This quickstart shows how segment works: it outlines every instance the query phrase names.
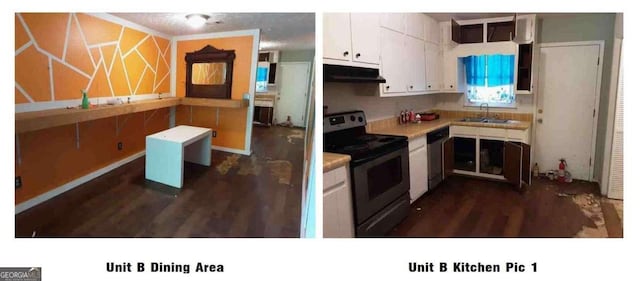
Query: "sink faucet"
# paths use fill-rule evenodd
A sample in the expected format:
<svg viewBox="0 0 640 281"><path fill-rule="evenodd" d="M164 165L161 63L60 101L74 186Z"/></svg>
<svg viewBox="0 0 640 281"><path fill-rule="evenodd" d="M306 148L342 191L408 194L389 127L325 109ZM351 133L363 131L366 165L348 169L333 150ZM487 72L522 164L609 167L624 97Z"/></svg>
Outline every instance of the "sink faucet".
<svg viewBox="0 0 640 281"><path fill-rule="evenodd" d="M490 117L489 116L489 104L487 103L482 103L480 106L480 110L482 110L483 106L486 105L485 119L486 118Z"/></svg>

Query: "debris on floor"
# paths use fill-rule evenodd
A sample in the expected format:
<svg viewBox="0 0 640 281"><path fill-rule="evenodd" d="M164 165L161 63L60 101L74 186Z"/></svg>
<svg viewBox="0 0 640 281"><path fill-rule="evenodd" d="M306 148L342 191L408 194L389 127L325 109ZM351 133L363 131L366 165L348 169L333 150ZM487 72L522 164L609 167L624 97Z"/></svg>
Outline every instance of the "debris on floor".
<svg viewBox="0 0 640 281"><path fill-rule="evenodd" d="M294 139L298 139L302 140L304 136L304 131L300 130L295 130L294 133L287 136L287 141L292 144L294 143L293 140Z"/></svg>
<svg viewBox="0 0 640 281"><path fill-rule="evenodd" d="M237 154L232 154L234 155L227 156L226 159L217 166L216 167L217 171L222 175L226 175L231 168L238 166L238 160L241 156Z"/></svg>
<svg viewBox="0 0 640 281"><path fill-rule="evenodd" d="M578 206L585 216L592 220L596 227L596 228L584 226L582 228L574 237L588 237L593 238L608 237L608 233L605 224L603 213L600 204L599 199L595 195L590 193L580 194L572 196L572 201Z"/></svg>
<svg viewBox="0 0 640 281"><path fill-rule="evenodd" d="M240 167L238 172L237 174L243 176L250 175L259 176L262 171L262 167L259 163L258 158L254 155L252 155L249 160L250 161L243 161L240 163Z"/></svg>
<svg viewBox="0 0 640 281"><path fill-rule="evenodd" d="M273 161L267 161L267 165L272 175L278 177L278 183L283 184L290 185L292 169L292 165L289 161L281 160L277 160Z"/></svg>

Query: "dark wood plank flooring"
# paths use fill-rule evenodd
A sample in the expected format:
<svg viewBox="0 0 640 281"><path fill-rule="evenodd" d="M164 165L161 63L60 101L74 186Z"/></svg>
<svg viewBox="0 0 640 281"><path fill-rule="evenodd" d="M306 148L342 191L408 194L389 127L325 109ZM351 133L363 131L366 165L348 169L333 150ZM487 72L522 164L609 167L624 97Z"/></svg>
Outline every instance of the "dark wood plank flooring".
<svg viewBox="0 0 640 281"><path fill-rule="evenodd" d="M505 183L454 176L441 183L439 187L423 196L411 205L410 215L388 235L394 237L622 237L622 224L615 211L600 197L597 184L579 181L567 184L561 184L545 179L534 179L532 185L519 192L512 189L510 185Z"/></svg>
<svg viewBox="0 0 640 281"><path fill-rule="evenodd" d="M283 127L263 127L255 126L253 130L253 155L244 156L212 150L212 166L208 167L186 163L183 189L177 189L146 180L144 176L145 157L140 158L20 214L16 215L16 237L54 237L299 237L303 156L303 130Z"/></svg>

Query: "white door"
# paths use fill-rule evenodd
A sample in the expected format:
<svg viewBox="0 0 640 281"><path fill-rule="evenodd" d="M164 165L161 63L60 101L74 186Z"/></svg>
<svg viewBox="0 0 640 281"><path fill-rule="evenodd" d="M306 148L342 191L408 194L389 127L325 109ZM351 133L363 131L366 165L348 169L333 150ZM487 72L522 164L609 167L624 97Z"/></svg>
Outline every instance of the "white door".
<svg viewBox="0 0 640 281"><path fill-rule="evenodd" d="M310 65L308 62L283 62L278 64L279 70L278 75L280 79L278 83L280 89L278 94L276 103L275 114L278 123L285 122L289 116L294 126L301 127L305 127L305 111L306 97L308 93L308 88Z"/></svg>
<svg viewBox="0 0 640 281"><path fill-rule="evenodd" d="M380 24L379 14L371 13L351 13L351 25L352 47L353 52L352 57L353 61L374 64L379 64L380 58L380 33L379 22Z"/></svg>
<svg viewBox="0 0 640 281"><path fill-rule="evenodd" d="M541 47L539 61L539 93L537 105L537 119L535 141L535 160L538 164L541 171L558 168L560 158L566 159L569 171L575 179L592 180L592 155L594 148L596 129L596 100L599 89L599 67L598 62L601 48L600 44L568 45L561 44L548 44Z"/></svg>
<svg viewBox="0 0 640 281"><path fill-rule="evenodd" d="M392 31L384 28L380 28L381 32L381 69L382 75L385 79L386 83L382 85L384 93L402 93L406 92L406 80L407 68L404 57L406 52L404 49L404 35L398 32Z"/></svg>
<svg viewBox="0 0 640 281"><path fill-rule="evenodd" d="M351 40L350 17L349 13L325 13L323 17L323 58L348 61L351 59Z"/></svg>

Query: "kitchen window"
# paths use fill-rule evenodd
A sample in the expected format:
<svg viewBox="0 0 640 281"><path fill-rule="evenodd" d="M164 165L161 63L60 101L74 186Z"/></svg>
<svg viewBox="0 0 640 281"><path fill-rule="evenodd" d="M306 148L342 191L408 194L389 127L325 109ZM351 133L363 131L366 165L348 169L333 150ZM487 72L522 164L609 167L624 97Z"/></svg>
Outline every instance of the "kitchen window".
<svg viewBox="0 0 640 281"><path fill-rule="evenodd" d="M515 107L514 75L515 65L514 67L515 55L507 55L495 54L493 55L485 55L469 56L462 58L465 70L466 84L465 101L465 105L470 106L479 106L484 103L488 104L491 107Z"/></svg>
<svg viewBox="0 0 640 281"><path fill-rule="evenodd" d="M260 62L258 65L257 71L256 82L256 92L267 92L268 90L269 70L269 66L270 66L268 62L266 63Z"/></svg>

